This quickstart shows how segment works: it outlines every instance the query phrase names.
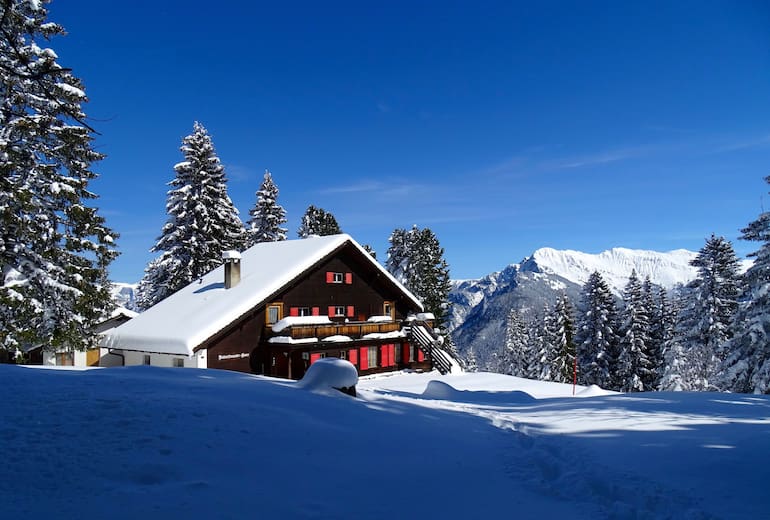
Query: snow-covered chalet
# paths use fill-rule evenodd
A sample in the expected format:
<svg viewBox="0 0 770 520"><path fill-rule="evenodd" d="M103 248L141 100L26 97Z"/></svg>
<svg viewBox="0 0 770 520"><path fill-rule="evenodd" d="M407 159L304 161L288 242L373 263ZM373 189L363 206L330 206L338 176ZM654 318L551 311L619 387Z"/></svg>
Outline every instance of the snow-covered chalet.
<svg viewBox="0 0 770 520"><path fill-rule="evenodd" d="M429 370L434 366L445 372L452 370L453 360L440 348L441 339L432 329L431 316L423 314L422 304L349 235L337 235L257 244L241 253L225 252L223 265L185 287L126 323L103 333L101 365L150 365L225 369L293 379L300 379L311 364L324 357L337 357L349 360L362 375L406 368Z"/></svg>

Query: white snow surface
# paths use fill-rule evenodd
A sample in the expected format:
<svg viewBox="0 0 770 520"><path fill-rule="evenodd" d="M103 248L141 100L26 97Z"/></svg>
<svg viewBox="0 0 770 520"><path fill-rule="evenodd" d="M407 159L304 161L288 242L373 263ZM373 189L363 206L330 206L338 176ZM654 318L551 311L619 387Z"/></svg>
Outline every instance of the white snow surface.
<svg viewBox="0 0 770 520"><path fill-rule="evenodd" d="M292 317L286 317L273 324L272 328L273 332L281 332L284 330L293 326L314 325L324 325L333 323L328 316L296 316Z"/></svg>
<svg viewBox="0 0 770 520"><path fill-rule="evenodd" d="M219 267L150 308L132 320L106 333L103 338L103 345L110 348L187 355L192 355L195 348L278 291L285 285L344 244L350 242L362 252L368 260L370 255L347 234L317 237L311 240L293 240L259 243L243 252L241 264L241 282L230 289L224 289L224 265ZM372 258L372 264L396 285L421 308L419 301Z"/></svg>
<svg viewBox="0 0 770 520"><path fill-rule="evenodd" d="M620 295L628 282L631 271L635 269L640 280L643 281L648 277L654 282L670 290L679 283L686 284L697 276L697 268L688 264L698 254L684 249L662 252L629 249L617 247L597 254L592 254L569 250L558 250L550 248L540 248L531 256L542 271L560 276L579 285L584 285L593 271L598 271L610 286L614 293Z"/></svg>
<svg viewBox="0 0 770 520"><path fill-rule="evenodd" d="M0 508L3 518L48 519L108 518L112 519L311 518L371 519L484 518L656 519L767 518L770 501L766 488L770 473L770 396L706 393L658 393L618 394L579 387L575 398L569 385L535 382L503 375L480 373L447 376L403 373L359 379L357 398L320 390L324 387L226 371L136 366L85 370L47 369L0 365L0 382L18 398L0 400L0 440L6 448L0 466ZM376 492L399 496L396 508L390 499L376 499Z"/></svg>

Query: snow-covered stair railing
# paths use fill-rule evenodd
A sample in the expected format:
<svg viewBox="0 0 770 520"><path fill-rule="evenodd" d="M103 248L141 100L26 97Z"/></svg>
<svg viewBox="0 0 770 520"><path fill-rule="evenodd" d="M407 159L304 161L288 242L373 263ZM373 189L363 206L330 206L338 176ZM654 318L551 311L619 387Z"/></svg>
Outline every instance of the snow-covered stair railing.
<svg viewBox="0 0 770 520"><path fill-rule="evenodd" d="M425 353L432 362L434 366L441 374L458 373L464 372L457 360L442 348L443 338L435 334L431 327L425 323L420 321L412 321L407 330L408 337Z"/></svg>

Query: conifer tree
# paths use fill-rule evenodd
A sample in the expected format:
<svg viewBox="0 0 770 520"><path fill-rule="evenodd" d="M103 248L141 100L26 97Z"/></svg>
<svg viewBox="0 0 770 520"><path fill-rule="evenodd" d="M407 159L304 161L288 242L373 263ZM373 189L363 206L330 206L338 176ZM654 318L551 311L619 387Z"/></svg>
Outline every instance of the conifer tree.
<svg viewBox="0 0 770 520"><path fill-rule="evenodd" d="M698 268L698 276L690 285L686 304L683 340L687 353L689 369L692 380L687 382L690 390L713 390L719 388L716 380L723 360L722 355L726 343L732 336L731 325L738 306L738 299L740 291L739 264L731 244L726 239L712 235L690 264Z"/></svg>
<svg viewBox="0 0 770 520"><path fill-rule="evenodd" d="M576 350L574 340L574 319L571 304L566 294L562 293L556 303L552 323L552 328L553 347L551 361L551 367L552 380L565 383L573 382L574 376Z"/></svg>
<svg viewBox="0 0 770 520"><path fill-rule="evenodd" d="M534 380L547 381L552 381L552 362L555 339L553 320L553 316L550 305L546 303L542 310L542 315L536 316L530 324L529 335L532 348L532 355L526 378Z"/></svg>
<svg viewBox="0 0 770 520"><path fill-rule="evenodd" d="M311 235L326 236L343 233L334 215L322 208L318 208L311 204L307 209L301 220L301 224L297 232L300 238L306 238Z"/></svg>
<svg viewBox="0 0 770 520"><path fill-rule="evenodd" d="M168 191L166 209L169 217L152 251L162 253L158 259L147 266L141 286L146 289L139 297L146 307L154 304L222 264L222 252L228 250L243 250L246 244L246 233L237 211L228 195L224 169L215 151L210 135L200 123L195 122L193 133L183 139L181 150L185 159L173 167L177 176L168 184L173 188Z"/></svg>
<svg viewBox="0 0 770 520"><path fill-rule="evenodd" d="M472 346L468 351L464 361L464 368L466 372L478 372L478 359Z"/></svg>
<svg viewBox="0 0 770 520"><path fill-rule="evenodd" d="M742 231L741 239L760 243L759 249L748 256L754 257L754 262L744 275L745 291L745 301L735 317L734 336L728 343L725 355L723 383L727 389L738 392L770 393L770 212L763 212ZM764 180L770 184L770 175Z"/></svg>
<svg viewBox="0 0 770 520"><path fill-rule="evenodd" d="M620 342L620 350L618 358L616 382L620 390L627 392L649 390L653 389L645 387L644 382L651 379L652 368L648 351L650 326L649 321L649 312L646 307L641 284L634 269L632 272L624 292L624 300L623 323L621 328L622 336Z"/></svg>
<svg viewBox="0 0 770 520"><path fill-rule="evenodd" d="M256 204L249 213L251 217L247 224L247 247L252 247L255 243L281 241L286 240L287 229L280 227L287 222L285 209L277 201L279 192L270 172L266 169L261 187L256 193Z"/></svg>
<svg viewBox="0 0 770 520"><path fill-rule="evenodd" d="M642 298L644 307L647 311L649 323L648 330L649 341L647 345L647 352L649 363L649 368L642 382L645 389L650 390L657 388L660 382L660 372L663 361L662 356L663 348L662 314L663 310L660 302L658 298L659 295L658 286L652 283L649 277L646 277L642 287Z"/></svg>
<svg viewBox="0 0 770 520"><path fill-rule="evenodd" d="M594 271L590 276L583 288L582 297L582 312L577 322L576 342L578 350L578 376L580 383L585 385L594 384L608 389L613 387L612 375L615 365L619 340L616 331L617 312L613 295L609 287L599 272Z"/></svg>
<svg viewBox="0 0 770 520"><path fill-rule="evenodd" d="M47 45L51 38L65 33L61 26L47 21L46 1L3 0L0 4L0 234L0 351L16 351L19 347L42 345L46 348L83 349L97 344L91 328L112 306L106 268L117 255L113 245L115 236L90 202L98 197L89 190L89 183L97 177L91 165L103 157L92 148L93 131L81 106L87 101L81 81L57 62L58 56Z"/></svg>
<svg viewBox="0 0 770 520"><path fill-rule="evenodd" d="M506 323L506 329L504 349L500 357L500 366L497 371L501 373L508 374L520 377L528 377L531 354L528 329L526 324L519 313L515 308L511 308L507 316Z"/></svg>

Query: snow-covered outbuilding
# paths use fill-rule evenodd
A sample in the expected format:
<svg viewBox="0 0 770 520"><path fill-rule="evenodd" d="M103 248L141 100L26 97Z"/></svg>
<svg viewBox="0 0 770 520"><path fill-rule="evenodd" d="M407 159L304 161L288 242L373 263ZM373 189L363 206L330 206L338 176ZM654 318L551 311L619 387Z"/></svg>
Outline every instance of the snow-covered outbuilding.
<svg viewBox="0 0 770 520"><path fill-rule="evenodd" d="M433 361L440 365L443 352L437 352L440 344L427 321L405 320L423 310L421 303L349 235L337 235L257 244L241 253L226 252L221 266L122 325L103 333L103 345L114 360L116 356L126 365L148 364L152 365L225 369L299 379L313 362L324 357L346 358L363 374L407 368L430 369Z"/></svg>

